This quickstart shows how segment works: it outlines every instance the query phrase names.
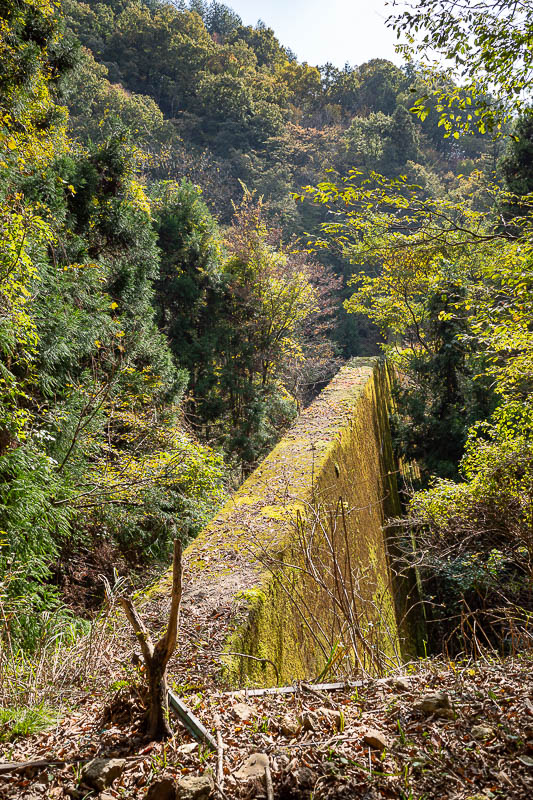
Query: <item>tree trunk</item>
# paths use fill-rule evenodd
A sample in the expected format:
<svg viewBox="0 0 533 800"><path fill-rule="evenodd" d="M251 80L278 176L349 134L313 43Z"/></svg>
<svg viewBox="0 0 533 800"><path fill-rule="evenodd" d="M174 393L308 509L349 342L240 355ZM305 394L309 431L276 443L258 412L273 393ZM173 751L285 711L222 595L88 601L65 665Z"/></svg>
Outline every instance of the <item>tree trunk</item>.
<svg viewBox="0 0 533 800"><path fill-rule="evenodd" d="M163 667L162 662L155 664L155 654L148 672L149 696L149 708L147 714L147 725L148 735L151 740L159 740L171 737L172 733L169 720L167 676L166 663Z"/></svg>
<svg viewBox="0 0 533 800"><path fill-rule="evenodd" d="M160 740L172 736L169 719L168 702L167 665L176 645L182 589L182 551L180 541L174 540L173 579L170 614L166 632L155 646L145 625L130 598L121 598L121 603L128 619L134 630L140 645L145 663L148 686L149 707L147 713L147 729L150 740Z"/></svg>

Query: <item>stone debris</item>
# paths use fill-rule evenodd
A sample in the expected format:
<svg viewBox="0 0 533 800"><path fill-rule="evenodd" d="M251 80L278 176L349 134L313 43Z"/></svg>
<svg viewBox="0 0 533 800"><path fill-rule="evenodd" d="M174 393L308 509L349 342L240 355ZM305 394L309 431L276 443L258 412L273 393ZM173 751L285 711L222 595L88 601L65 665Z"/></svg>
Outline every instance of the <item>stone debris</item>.
<svg viewBox="0 0 533 800"><path fill-rule="evenodd" d="M302 728L306 731L313 731L317 730L319 726L317 717L315 713L307 711L300 715L299 720Z"/></svg>
<svg viewBox="0 0 533 800"><path fill-rule="evenodd" d="M366 729L363 735L363 740L365 744L372 748L382 751L388 747L388 743L387 739L383 733L376 729L368 728L370 729Z"/></svg>
<svg viewBox="0 0 533 800"><path fill-rule="evenodd" d="M313 770L305 766L298 767L298 761L294 759L289 763L284 765L284 778L280 786L280 796L287 799L298 798L305 799L314 797L313 791L319 777Z"/></svg>
<svg viewBox="0 0 533 800"><path fill-rule="evenodd" d="M367 728L363 733L363 740L366 745L375 749L380 750L384 750L388 745L388 741L385 735L380 731L376 729L371 728Z"/></svg>
<svg viewBox="0 0 533 800"><path fill-rule="evenodd" d="M418 710L428 714L434 714L446 710L451 711L452 707L449 695L443 692L437 692L439 691L425 694L418 701L414 703L415 710Z"/></svg>
<svg viewBox="0 0 533 800"><path fill-rule="evenodd" d="M341 731L343 727L344 719L342 714L339 710L326 707L320 707L316 713L323 718L326 718L330 723L337 731Z"/></svg>
<svg viewBox="0 0 533 800"><path fill-rule="evenodd" d="M472 737L477 740L486 740L492 738L494 735L494 730L492 727L482 724L472 726L471 733Z"/></svg>
<svg viewBox="0 0 533 800"><path fill-rule="evenodd" d="M405 692L410 691L411 687L411 683L408 677L401 676L397 676L390 679L390 686L394 689L401 692Z"/></svg>
<svg viewBox="0 0 533 800"><path fill-rule="evenodd" d="M81 775L81 782L91 787L100 791L109 787L122 773L127 763L125 759L113 759L95 758L83 767Z"/></svg>
<svg viewBox="0 0 533 800"><path fill-rule="evenodd" d="M177 752L186 755L194 753L198 748L198 744L195 742L189 742L191 743L184 744L177 747Z"/></svg>
<svg viewBox="0 0 533 800"><path fill-rule="evenodd" d="M286 715L280 720L279 728L283 735L289 738L297 736L301 732L302 727L299 721L294 717L290 715Z"/></svg>
<svg viewBox="0 0 533 800"><path fill-rule="evenodd" d="M206 773L201 776L188 776L182 777L178 780L176 796L178 800L207 800L212 796L214 789L214 781L211 773Z"/></svg>
<svg viewBox="0 0 533 800"><path fill-rule="evenodd" d="M170 775L160 777L151 784L146 795L146 800L176 800L176 796L177 788L175 780Z"/></svg>
<svg viewBox="0 0 533 800"><path fill-rule="evenodd" d="M231 711L233 718L241 722L245 722L248 721L253 717L255 713L254 709L250 706L244 703L238 703L234 705Z"/></svg>
<svg viewBox="0 0 533 800"><path fill-rule="evenodd" d="M264 753L257 752L259 753L252 753L240 768L235 774L235 778L239 781L246 781L259 778L264 778L266 768L269 764L269 757Z"/></svg>
<svg viewBox="0 0 533 800"><path fill-rule="evenodd" d="M296 782L300 787L305 788L312 788L316 780L316 776L314 772L310 769L306 767L301 767L296 771L295 776Z"/></svg>

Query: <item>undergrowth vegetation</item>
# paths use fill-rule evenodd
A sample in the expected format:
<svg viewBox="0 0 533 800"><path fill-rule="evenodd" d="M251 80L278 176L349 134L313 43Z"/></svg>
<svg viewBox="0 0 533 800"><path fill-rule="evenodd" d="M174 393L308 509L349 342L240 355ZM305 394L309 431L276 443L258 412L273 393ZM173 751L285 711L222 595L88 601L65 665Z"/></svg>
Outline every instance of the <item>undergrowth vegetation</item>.
<svg viewBox="0 0 533 800"><path fill-rule="evenodd" d="M10 741L19 737L23 737L38 733L50 727L56 720L56 716L54 712L42 705L37 705L20 710L0 708L0 742L5 742Z"/></svg>

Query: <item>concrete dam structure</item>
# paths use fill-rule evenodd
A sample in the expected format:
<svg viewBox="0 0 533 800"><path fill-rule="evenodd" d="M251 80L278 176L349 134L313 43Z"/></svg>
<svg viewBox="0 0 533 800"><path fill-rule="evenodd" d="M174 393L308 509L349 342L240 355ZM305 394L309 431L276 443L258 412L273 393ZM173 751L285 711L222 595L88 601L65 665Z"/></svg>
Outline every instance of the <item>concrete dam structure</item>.
<svg viewBox="0 0 533 800"><path fill-rule="evenodd" d="M390 379L384 363L378 358L357 358L348 363L297 420L285 436L186 550L188 601L211 588L219 603L232 608L231 622L225 638L227 678L233 686L272 685L333 674L343 660L348 660L352 669L378 674L398 665L412 650L406 611L411 581L397 577L391 568L395 552L384 528L385 519L400 512L388 417L390 405Z"/></svg>

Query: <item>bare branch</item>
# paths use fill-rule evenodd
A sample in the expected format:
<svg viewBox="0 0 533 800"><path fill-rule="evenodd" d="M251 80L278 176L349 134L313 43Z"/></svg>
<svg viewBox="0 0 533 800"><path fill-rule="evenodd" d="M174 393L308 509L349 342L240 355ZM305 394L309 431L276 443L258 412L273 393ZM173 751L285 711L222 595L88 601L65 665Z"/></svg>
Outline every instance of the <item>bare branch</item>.
<svg viewBox="0 0 533 800"><path fill-rule="evenodd" d="M135 606L130 598L121 597L120 602L125 612L127 618L134 630L137 638L140 644L144 659L148 663L152 659L154 652L154 646L149 633Z"/></svg>
<svg viewBox="0 0 533 800"><path fill-rule="evenodd" d="M179 624L179 616L182 594L182 545L180 540L176 539L174 543L173 570L173 579L171 601L171 606L166 634L161 643L164 643L164 651L166 659L165 664L169 660L175 648L177 640L177 632Z"/></svg>

